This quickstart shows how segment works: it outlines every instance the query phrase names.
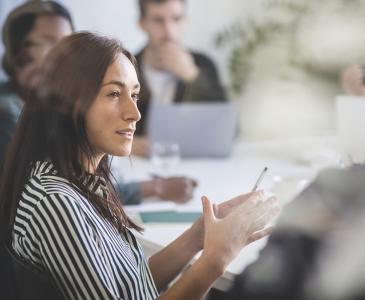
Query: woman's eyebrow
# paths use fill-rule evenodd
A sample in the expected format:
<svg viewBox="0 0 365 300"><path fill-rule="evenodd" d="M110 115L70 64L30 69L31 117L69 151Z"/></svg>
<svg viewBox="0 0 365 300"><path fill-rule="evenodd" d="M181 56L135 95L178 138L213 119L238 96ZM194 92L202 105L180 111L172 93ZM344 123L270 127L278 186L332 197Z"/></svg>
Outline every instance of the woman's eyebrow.
<svg viewBox="0 0 365 300"><path fill-rule="evenodd" d="M109 84L114 84L120 86L122 88L126 87L126 83L116 80L112 80L108 82L102 84L102 86L111 85ZM134 85L133 88L133 89L137 89L140 88L140 84L138 83Z"/></svg>
<svg viewBox="0 0 365 300"><path fill-rule="evenodd" d="M102 86L110 85L112 84L120 86L122 88L123 88L127 85L125 83L117 80L112 80L108 82L102 84Z"/></svg>

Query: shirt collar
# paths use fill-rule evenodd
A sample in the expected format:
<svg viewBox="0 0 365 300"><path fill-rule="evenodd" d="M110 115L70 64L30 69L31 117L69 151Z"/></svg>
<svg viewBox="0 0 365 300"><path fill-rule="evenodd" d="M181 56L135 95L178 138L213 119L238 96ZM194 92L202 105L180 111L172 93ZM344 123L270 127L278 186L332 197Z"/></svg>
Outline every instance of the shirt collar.
<svg viewBox="0 0 365 300"><path fill-rule="evenodd" d="M102 177L97 175L91 174L86 174L81 177L82 183L84 185L93 193L101 197L106 197L108 193L108 191L106 182L105 178Z"/></svg>

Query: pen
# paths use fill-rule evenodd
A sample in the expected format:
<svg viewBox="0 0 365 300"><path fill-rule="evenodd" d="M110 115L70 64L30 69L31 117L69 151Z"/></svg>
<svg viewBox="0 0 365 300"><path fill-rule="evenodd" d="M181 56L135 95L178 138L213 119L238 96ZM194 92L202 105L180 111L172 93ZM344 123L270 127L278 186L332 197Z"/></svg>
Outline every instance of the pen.
<svg viewBox="0 0 365 300"><path fill-rule="evenodd" d="M268 168L266 165L265 167L259 176L254 186L253 187L252 192L255 192L257 190L258 186L262 180L268 169Z"/></svg>

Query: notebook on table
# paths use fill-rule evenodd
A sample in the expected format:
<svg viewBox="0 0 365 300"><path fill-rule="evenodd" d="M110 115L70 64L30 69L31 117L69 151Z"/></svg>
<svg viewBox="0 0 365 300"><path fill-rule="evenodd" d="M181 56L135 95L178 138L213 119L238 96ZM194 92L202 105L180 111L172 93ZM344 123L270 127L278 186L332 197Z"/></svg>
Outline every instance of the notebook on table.
<svg viewBox="0 0 365 300"><path fill-rule="evenodd" d="M218 103L208 103L183 103L164 105L152 105L149 112L147 123L147 129L151 142L170 142L177 143L180 148L180 153L182 157L228 157L232 150L236 132L237 110L237 106L230 102Z"/></svg>
<svg viewBox="0 0 365 300"><path fill-rule="evenodd" d="M152 212L140 212L139 215L143 223L192 223L196 221L201 215L201 213L197 212L189 212L167 211L154 211Z"/></svg>

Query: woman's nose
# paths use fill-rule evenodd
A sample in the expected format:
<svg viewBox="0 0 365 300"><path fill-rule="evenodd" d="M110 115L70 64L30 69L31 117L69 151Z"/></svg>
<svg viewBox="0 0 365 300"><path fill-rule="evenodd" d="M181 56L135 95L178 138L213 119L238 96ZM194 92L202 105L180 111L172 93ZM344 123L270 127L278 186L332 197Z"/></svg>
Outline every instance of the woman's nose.
<svg viewBox="0 0 365 300"><path fill-rule="evenodd" d="M138 108L137 103L131 98L130 98L122 109L122 114L124 119L127 120L136 122L140 120L141 119L141 115Z"/></svg>

